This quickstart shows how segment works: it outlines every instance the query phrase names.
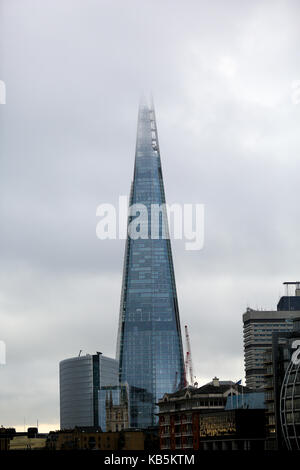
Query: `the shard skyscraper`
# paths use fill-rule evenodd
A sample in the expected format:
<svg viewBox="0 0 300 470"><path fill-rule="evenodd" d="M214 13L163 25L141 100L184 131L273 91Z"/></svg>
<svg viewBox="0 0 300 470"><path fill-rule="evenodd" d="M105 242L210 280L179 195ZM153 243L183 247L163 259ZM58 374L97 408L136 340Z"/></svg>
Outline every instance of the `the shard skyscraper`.
<svg viewBox="0 0 300 470"><path fill-rule="evenodd" d="M162 234L168 232L165 206L165 196L154 106L141 102L139 109L134 174L130 196L129 205L142 204L147 208L148 214L141 230L144 234L142 238L128 236L126 244L117 348L117 357L120 367L120 382L127 382L130 387L130 404L131 426L143 428L156 424L157 401L166 393L172 392L184 383L184 365L181 332L170 240ZM160 205L162 210L157 224L151 214L151 205ZM128 225L134 220L129 211ZM148 236L145 238L145 223Z"/></svg>

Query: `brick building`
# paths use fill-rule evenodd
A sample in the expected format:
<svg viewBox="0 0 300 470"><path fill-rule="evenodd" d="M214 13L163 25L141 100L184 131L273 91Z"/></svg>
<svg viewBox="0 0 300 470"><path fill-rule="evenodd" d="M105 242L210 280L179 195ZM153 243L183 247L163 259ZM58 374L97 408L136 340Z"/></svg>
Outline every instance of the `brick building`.
<svg viewBox="0 0 300 470"><path fill-rule="evenodd" d="M256 448L260 445L263 449L265 409L255 409L249 405L250 399L246 405L243 397L248 396L250 390L231 381L220 381L215 377L210 383L198 388L188 387L172 394L166 394L159 402L159 426L160 446L161 450L192 449L212 450L219 449L251 448L252 444L247 441L259 441ZM256 436L249 426L251 419L260 423ZM219 442L213 445L213 440ZM222 444L222 439L227 442ZM206 440L208 445L203 445ZM247 436L247 427L249 431Z"/></svg>

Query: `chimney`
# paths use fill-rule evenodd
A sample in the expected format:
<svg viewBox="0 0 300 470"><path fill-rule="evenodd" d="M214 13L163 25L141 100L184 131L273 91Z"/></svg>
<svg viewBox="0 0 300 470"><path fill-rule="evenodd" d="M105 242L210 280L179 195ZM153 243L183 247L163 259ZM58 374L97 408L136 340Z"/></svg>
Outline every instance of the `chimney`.
<svg viewBox="0 0 300 470"><path fill-rule="evenodd" d="M214 387L219 387L220 385L219 378L215 377L212 379L212 383Z"/></svg>

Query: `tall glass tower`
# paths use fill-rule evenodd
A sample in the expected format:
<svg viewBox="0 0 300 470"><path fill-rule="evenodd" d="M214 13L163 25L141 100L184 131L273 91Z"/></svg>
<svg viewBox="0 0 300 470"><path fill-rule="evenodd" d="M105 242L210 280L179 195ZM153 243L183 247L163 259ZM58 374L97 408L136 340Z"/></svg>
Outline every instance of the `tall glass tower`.
<svg viewBox="0 0 300 470"><path fill-rule="evenodd" d="M140 225L141 238L128 235L126 243L117 348L117 357L120 369L120 382L127 382L130 387L130 404L131 426L142 428L155 425L157 421L155 414L157 410L156 404L163 394L175 391L184 383L184 365L181 332L170 240L167 235L168 227L165 204L165 198L160 155L154 106L141 102L139 109L134 174L130 195L130 205L143 204L147 209L147 216ZM158 218L153 215L151 221L151 208L154 204L161 209ZM128 233L130 233L130 225L142 212L137 213L135 218L129 210L128 225Z"/></svg>

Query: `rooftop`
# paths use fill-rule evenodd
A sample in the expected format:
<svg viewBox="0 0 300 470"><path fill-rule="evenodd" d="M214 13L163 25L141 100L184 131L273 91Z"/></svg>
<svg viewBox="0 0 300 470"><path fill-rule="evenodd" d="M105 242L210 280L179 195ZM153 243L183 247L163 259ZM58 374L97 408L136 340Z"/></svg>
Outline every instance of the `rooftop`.
<svg viewBox="0 0 300 470"><path fill-rule="evenodd" d="M225 381L221 381L215 377L212 381L200 387L196 387L190 386L184 388L173 393L165 394L159 402L161 402L164 400L170 400L182 397L184 399L187 393L191 396L194 395L224 395L227 391L233 390L239 393L251 393L251 390L247 387L241 385L229 380Z"/></svg>

